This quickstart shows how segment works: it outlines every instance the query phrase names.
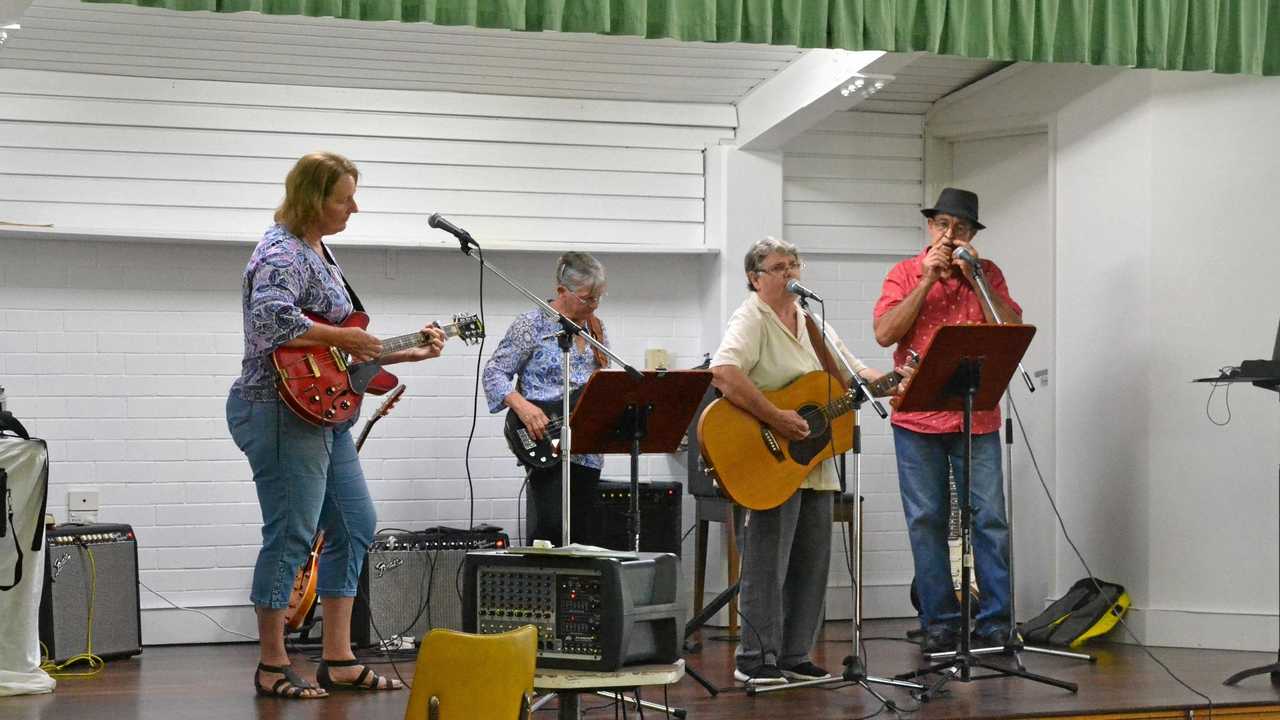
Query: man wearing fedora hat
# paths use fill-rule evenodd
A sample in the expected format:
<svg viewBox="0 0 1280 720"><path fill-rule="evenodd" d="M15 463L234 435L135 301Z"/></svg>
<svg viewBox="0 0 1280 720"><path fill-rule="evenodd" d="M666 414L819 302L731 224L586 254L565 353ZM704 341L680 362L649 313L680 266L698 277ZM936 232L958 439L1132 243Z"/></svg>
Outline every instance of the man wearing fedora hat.
<svg viewBox="0 0 1280 720"><path fill-rule="evenodd" d="M977 194L966 190L945 187L933 207L923 209L930 243L917 256L899 262L887 274L874 313L874 332L881 347L897 344L894 354L895 366L906 362L908 349L922 353L942 325L997 322L982 300L970 264L952 255L962 247L981 264L1000 322L1021 323L1021 307L1010 297L1004 275L993 262L980 258L971 241L984 226L979 222ZM926 654L954 649L959 636L960 612L952 580L948 543L949 513L949 475L963 477L964 443L961 412L895 412L892 421L901 494L913 556L921 624L925 633L921 648ZM973 413L973 545L981 600L974 630L975 641L983 645L1004 645L1010 625L1008 578L1009 531L1005 512L999 440L1000 413L998 409Z"/></svg>

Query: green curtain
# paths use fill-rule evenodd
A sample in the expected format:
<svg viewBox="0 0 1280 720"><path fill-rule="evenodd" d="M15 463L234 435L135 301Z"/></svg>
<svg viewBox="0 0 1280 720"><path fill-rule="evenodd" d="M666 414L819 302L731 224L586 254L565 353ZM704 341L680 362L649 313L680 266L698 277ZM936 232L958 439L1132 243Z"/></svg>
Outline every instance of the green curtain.
<svg viewBox="0 0 1280 720"><path fill-rule="evenodd" d="M711 42L737 42L899 52L917 51L1003 61L1071 62L1175 70L1209 70L1223 73L1280 74L1280 0L84 0L88 2L122 2L170 9L336 17L355 20L416 22L533 31L583 32Z"/></svg>

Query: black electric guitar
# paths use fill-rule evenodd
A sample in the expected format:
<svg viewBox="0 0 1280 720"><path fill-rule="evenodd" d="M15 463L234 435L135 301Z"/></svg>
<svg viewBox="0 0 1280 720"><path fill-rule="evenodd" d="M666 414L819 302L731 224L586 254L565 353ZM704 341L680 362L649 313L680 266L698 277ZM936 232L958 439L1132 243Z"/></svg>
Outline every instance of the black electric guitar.
<svg viewBox="0 0 1280 720"><path fill-rule="evenodd" d="M559 446L559 435L561 427L562 400L558 399L553 401L530 401L547 415L548 421L542 440L535 440L513 409L508 410L505 421L504 433L508 446L520 464L532 469L546 469L554 466L560 461ZM581 388L570 392L570 407L575 407Z"/></svg>

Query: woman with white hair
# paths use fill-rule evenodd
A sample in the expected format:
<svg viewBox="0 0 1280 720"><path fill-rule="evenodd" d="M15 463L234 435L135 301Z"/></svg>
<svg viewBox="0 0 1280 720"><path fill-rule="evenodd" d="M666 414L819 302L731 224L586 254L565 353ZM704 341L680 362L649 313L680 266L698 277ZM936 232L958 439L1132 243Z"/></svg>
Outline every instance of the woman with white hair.
<svg viewBox="0 0 1280 720"><path fill-rule="evenodd" d="M483 383L490 411L496 413L508 407L515 412L532 437L539 442L548 432L548 416L536 403L562 402L564 373L562 352L554 335L562 329L555 317L548 317L542 309L535 309L516 317L484 368ZM595 314L606 291L606 274L603 265L589 254L569 251L560 257L555 269L556 295L549 303L553 308L582 327L599 342L608 345L603 325ZM529 543L538 538L560 545L562 538L561 466L557 463L545 469L530 468L527 474L526 533ZM571 459L571 531L575 539L582 537L590 511L592 495L600 475L603 458L597 454L574 454ZM582 387L596 370L608 366L608 358L581 338L576 338L569 355L569 377L572 390Z"/></svg>
<svg viewBox="0 0 1280 720"><path fill-rule="evenodd" d="M840 489L833 460L820 463L803 482L800 490L775 509L738 513L743 525L737 537L741 554L739 611L745 623L736 657L735 679L752 686L829 677L827 671L814 663L811 654L821 625L830 556L833 497ZM866 366L853 355L829 326L832 342L824 342L786 286L804 267L795 244L768 236L752 245L743 258L749 294L732 316L711 365L714 383L727 399L788 440L801 440L809 434L809 423L794 410L777 407L762 392L782 389L803 375L835 363L822 355L839 352L868 383L886 375ZM899 369L905 377L911 370Z"/></svg>

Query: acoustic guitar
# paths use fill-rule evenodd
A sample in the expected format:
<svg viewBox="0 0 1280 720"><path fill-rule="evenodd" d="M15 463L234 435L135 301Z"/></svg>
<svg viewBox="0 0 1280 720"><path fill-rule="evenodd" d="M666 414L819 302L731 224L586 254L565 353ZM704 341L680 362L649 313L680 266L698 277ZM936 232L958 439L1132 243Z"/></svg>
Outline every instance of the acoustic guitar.
<svg viewBox="0 0 1280 720"><path fill-rule="evenodd" d="M762 392L767 399L780 409L797 411L809 426L809 436L797 441L788 440L744 410L721 397L707 406L699 420L698 437L707 472L733 501L749 509L767 510L785 503L819 463L851 449L855 420L851 413L857 401L856 389L847 390L837 378L820 369L803 375L781 389ZM902 377L895 370L868 384L874 395L882 395L901 381Z"/></svg>
<svg viewBox="0 0 1280 720"><path fill-rule="evenodd" d="M347 353L335 347L319 345L277 348L272 354L277 374L277 388L282 401L304 420L318 426L333 426L357 416L363 394L384 395L398 384L398 379L382 368L383 358L392 353L426 345L430 339L425 333L419 331L382 340L383 352L377 359L360 363L352 363ZM484 338L484 326L476 315L455 315L453 323L441 327L447 337L457 337L467 344L475 343ZM366 313L355 311L338 327L368 328L370 318ZM333 326L322 318L306 313L312 321Z"/></svg>
<svg viewBox="0 0 1280 720"><path fill-rule="evenodd" d="M324 545L324 532L321 530L316 532L308 558L297 574L292 588L286 614L285 625L286 632L296 632L304 627L312 612L316 598L317 579L319 557ZM400 384L391 391L378 409L366 422L356 443L357 454L367 439L374 424L389 413L404 393L406 385Z"/></svg>

